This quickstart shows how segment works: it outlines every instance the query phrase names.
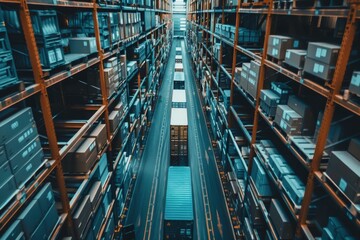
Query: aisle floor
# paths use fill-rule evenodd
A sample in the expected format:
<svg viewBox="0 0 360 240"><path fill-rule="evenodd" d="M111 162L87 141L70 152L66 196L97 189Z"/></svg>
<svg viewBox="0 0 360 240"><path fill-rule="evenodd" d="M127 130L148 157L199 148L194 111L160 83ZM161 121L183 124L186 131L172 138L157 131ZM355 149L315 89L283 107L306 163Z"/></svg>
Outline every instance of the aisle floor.
<svg viewBox="0 0 360 240"><path fill-rule="evenodd" d="M195 216L194 239L233 239L233 232L226 206L225 198L222 192L221 183L217 173L217 167L200 101L191 66L189 57L185 49L185 44L183 40L174 40L165 72L162 85L149 134L142 157L141 164L128 214L127 224L135 224L136 239L153 240L162 239L163 233L163 223L167 170L169 165L170 147L169 140L171 97L175 58L175 48L181 45L183 52L183 61L186 84L187 102L189 125L189 159L192 175L193 192Z"/></svg>

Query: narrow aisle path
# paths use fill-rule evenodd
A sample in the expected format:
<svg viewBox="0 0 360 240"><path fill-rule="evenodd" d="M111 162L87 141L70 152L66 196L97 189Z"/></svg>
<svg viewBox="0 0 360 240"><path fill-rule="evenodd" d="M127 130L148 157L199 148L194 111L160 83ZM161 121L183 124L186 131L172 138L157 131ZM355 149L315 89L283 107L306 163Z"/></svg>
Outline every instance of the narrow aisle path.
<svg viewBox="0 0 360 240"><path fill-rule="evenodd" d="M234 239L233 231L230 219L227 210L226 203L217 169L215 158L212 148L205 119L202 111L202 107L199 98L193 73L191 67L189 56L185 50L183 56L184 71L185 73L188 104L189 132L189 150L191 158L190 161L192 170L193 182L194 201L198 203L196 207L196 216L199 227L205 226L207 234L205 238L200 230L200 239L220 239L229 240ZM182 48L185 49L185 42L181 41Z"/></svg>
<svg viewBox="0 0 360 240"><path fill-rule="evenodd" d="M159 97L153 118L152 123L142 157L140 171L137 178L135 187L128 214L126 224L135 224L136 239L143 240L153 240L162 239L162 234L163 228L162 224L163 218L163 212L165 201L165 192L167 171L169 164L169 156L170 152L169 147L169 137L170 115L172 82L174 70L175 56L174 45L171 50L168 63L166 67L162 85L159 93Z"/></svg>

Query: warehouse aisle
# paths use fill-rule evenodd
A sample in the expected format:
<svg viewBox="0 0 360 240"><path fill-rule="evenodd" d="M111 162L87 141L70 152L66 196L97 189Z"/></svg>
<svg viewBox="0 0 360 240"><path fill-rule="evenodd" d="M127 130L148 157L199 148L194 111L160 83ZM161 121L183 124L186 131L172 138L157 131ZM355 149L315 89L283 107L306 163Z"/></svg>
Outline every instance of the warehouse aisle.
<svg viewBox="0 0 360 240"><path fill-rule="evenodd" d="M169 134L172 80L174 71L175 48L173 47L170 53L169 60L165 72L162 85L159 94L158 102L154 114L148 137L142 157L140 170L137 179L127 218L126 224L134 224L135 227L136 239L155 239L161 239L163 229L162 224L165 201L165 194L167 170L169 165L169 155L170 157L169 140L170 136Z"/></svg>
<svg viewBox="0 0 360 240"><path fill-rule="evenodd" d="M200 237L195 239L234 239L231 222L228 214L220 180L217 173L217 168L215 158L211 144L205 119L202 111L202 107L198 95L189 57L186 51L183 51L183 61L186 84L188 105L189 133L189 147L190 163L192 171L192 175L194 198L196 213L198 233ZM185 42L181 41L182 48L185 49ZM202 230L201 226L206 226L205 233Z"/></svg>

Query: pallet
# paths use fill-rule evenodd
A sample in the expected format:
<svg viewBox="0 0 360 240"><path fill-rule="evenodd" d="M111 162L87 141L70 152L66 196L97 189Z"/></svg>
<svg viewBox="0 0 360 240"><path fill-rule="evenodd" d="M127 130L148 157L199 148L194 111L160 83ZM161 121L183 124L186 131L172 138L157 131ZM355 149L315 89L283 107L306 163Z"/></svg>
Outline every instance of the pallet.
<svg viewBox="0 0 360 240"><path fill-rule="evenodd" d="M332 189L333 189L337 196L338 197L343 201L346 207L346 209L351 216L347 216L352 220L354 220L354 218L358 221L360 221L360 204L356 204L351 201L345 194L333 181L326 173L325 171L322 175L322 180Z"/></svg>
<svg viewBox="0 0 360 240"><path fill-rule="evenodd" d="M289 142L290 144L303 159L309 163L311 163L311 162L313 158L316 146L316 144L311 140L313 139L307 136L290 136L289 138ZM322 164L327 164L327 163L329 159L329 155L324 151L323 153L323 157L321 161Z"/></svg>

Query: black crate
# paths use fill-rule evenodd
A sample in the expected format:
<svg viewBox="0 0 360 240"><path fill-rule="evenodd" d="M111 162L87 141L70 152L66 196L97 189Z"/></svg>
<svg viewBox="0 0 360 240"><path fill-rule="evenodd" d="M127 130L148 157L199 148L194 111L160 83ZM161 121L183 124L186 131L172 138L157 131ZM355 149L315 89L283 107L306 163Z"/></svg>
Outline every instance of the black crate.
<svg viewBox="0 0 360 240"><path fill-rule="evenodd" d="M52 39L51 41L44 44L39 44L37 45L39 53L40 59L41 64L43 68L52 69L59 66L63 65L65 62L62 44L61 43L61 38L56 39ZM13 47L15 63L17 68L21 69L27 69L31 68L31 64L27 48L25 44L14 44Z"/></svg>

